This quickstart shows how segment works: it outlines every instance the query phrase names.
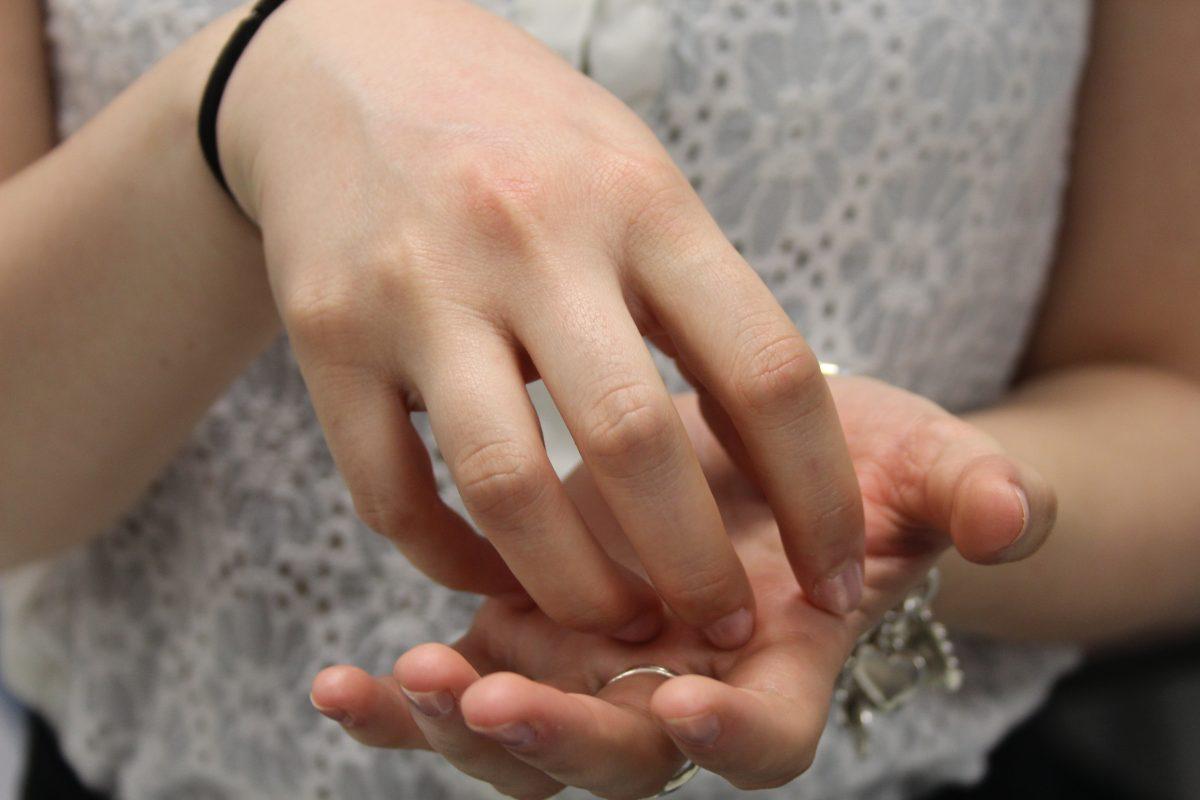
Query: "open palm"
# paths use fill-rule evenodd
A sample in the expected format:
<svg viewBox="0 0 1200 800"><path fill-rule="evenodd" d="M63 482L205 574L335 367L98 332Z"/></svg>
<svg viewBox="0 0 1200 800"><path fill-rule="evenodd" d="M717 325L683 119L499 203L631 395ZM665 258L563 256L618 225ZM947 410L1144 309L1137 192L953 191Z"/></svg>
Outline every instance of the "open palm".
<svg viewBox="0 0 1200 800"><path fill-rule="evenodd" d="M793 779L810 765L830 705L836 678L856 639L922 577L938 554L952 542L970 560L999 563L1036 551L1054 523L1054 494L1035 472L1005 455L994 440L925 399L867 378L836 378L830 383L864 497L867 527L866 589L860 610L840 618L810 604L796 584L771 513L754 482L738 465L739 445L718 416L701 414L695 397L679 398L680 410L758 600L754 637L735 651L719 650L674 616L657 639L637 646L557 626L525 599L494 598L483 605L467 635L453 646L425 644L401 656L392 676L375 678L350 666L327 669L314 681L313 702L359 740L372 746L434 748L461 769L516 797L546 797L571 784L611 798L652 796L687 757L743 788L775 786ZM567 484L594 533L617 559L635 564L622 533L582 469ZM639 676L605 687L611 677L637 664L661 664L683 677Z"/></svg>

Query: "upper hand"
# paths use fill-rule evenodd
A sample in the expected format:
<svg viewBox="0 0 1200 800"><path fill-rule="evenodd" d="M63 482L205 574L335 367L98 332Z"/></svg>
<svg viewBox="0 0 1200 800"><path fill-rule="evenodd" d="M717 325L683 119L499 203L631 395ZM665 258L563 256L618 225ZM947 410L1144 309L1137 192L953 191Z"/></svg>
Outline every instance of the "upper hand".
<svg viewBox="0 0 1200 800"><path fill-rule="evenodd" d="M393 540L417 566L445 585L493 593L514 588L512 574L551 618L570 627L640 640L653 636L663 622L659 595L675 615L723 646L738 646L750 635L755 600L687 435L642 338L652 335L673 353L732 419L756 467L801 585L813 602L843 613L859 602L863 520L859 491L819 362L765 286L729 243L650 130L623 104L517 28L463 0L357 0L351 4L293 0L271 15L241 59L223 99L219 131L223 164L234 194L262 229L272 289L329 444L364 521ZM550 466L524 383L538 374L546 381L603 498L634 546L637 570L620 565L602 550ZM427 457L408 416L427 408L438 446L485 541L438 500Z"/></svg>
<svg viewBox="0 0 1200 800"><path fill-rule="evenodd" d="M387 678L374 678L349 666L326 670L314 682L313 702L327 713L345 716L348 733L368 745L434 748L461 769L517 797L543 797L570 783L604 796L641 797L653 794L686 756L742 788L770 787L790 781L810 764L827 715L836 678L855 641L924 576L936 556L951 542L972 561L993 562L1022 558L1037 549L1051 530L1055 512L1054 493L1032 469L1008 457L989 436L919 397L868 379L833 379L832 384L867 503L866 593L859 611L839 617L813 607L795 585L770 513L754 485L734 466L703 422L692 398L680 405L758 598L758 624L751 642L737 651L718 650L672 616L658 639L638 647L560 628L534 608L502 600L488 601L465 638L452 647L424 645L406 653ZM612 553L623 560L624 537L581 470L569 481L575 498ZM658 663L685 674L670 681L641 676L604 689L605 682L631 665Z"/></svg>

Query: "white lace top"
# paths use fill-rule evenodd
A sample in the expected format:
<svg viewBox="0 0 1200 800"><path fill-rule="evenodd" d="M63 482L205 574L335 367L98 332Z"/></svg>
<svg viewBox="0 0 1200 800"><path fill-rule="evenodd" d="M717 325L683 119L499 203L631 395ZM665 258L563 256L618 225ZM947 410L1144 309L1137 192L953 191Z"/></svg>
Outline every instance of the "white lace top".
<svg viewBox="0 0 1200 800"><path fill-rule="evenodd" d="M1087 0L479 0L531 30L577 63L584 51L592 74L632 105L660 135L727 233L762 275L821 355L927 395L956 410L994 402L1004 392L1039 299L1056 229L1075 85L1087 42ZM286 342L280 341L234 384L196 429L190 441L124 522L68 556L5 578L3 658L11 685L56 724L68 757L88 781L124 800L229 800L244 798L381 800L491 797L491 790L452 771L433 755L371 751L354 743L308 705L308 682L323 665L348 661L379 673L415 642L448 639L466 626L475 601L432 585L354 518L346 490L337 477ZM942 782L978 777L986 750L1036 703L1073 657L1068 651L962 642L968 683L957 697L925 696L878 728L872 755L860 763L842 732L831 728L811 774L771 795L785 798L906 797ZM235 0L47 0L62 129L70 134L151 64ZM688 787L688 798L724 798L736 792L707 775Z"/></svg>

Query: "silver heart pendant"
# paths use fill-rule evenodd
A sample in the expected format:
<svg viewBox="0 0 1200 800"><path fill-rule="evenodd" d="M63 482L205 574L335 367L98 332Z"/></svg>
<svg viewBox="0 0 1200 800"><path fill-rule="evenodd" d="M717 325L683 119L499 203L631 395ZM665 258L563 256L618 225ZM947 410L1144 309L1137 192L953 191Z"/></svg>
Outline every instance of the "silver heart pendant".
<svg viewBox="0 0 1200 800"><path fill-rule="evenodd" d="M921 665L914 656L901 654L885 654L877 647L868 644L861 646L856 654L853 675L855 681L874 707L883 712L889 712L905 702L918 688L921 678Z"/></svg>

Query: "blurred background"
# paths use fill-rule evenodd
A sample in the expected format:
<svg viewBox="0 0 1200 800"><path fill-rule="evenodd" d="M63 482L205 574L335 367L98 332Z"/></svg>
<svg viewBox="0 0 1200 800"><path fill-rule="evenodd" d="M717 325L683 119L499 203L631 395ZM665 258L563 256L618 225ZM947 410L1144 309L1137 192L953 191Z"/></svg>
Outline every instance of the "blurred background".
<svg viewBox="0 0 1200 800"><path fill-rule="evenodd" d="M942 791L934 800L985 800L1081 798L1092 800L1195 800L1200 797L1200 634L1190 640L1162 646L1091 657L1082 669L1060 682L1047 705L1008 737L992 757L988 776L982 786Z"/></svg>

